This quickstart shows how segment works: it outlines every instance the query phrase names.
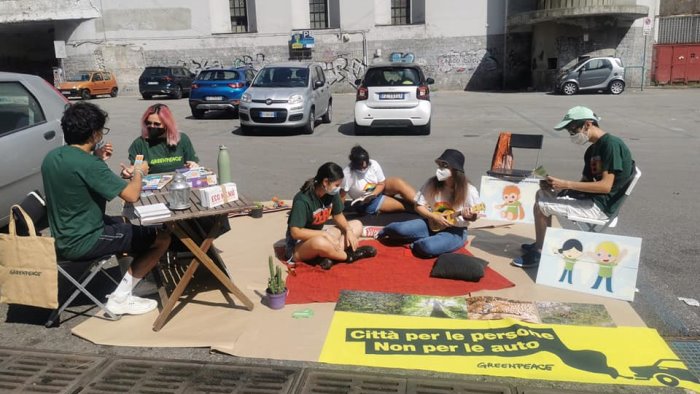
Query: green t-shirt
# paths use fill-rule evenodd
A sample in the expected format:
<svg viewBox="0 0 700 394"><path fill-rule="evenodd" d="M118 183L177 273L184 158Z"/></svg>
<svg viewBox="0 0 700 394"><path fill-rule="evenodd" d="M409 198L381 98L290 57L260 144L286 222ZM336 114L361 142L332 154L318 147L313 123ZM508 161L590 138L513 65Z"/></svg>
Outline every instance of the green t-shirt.
<svg viewBox="0 0 700 394"><path fill-rule="evenodd" d="M66 259L79 259L92 249L103 232L104 224L104 215L106 202L118 196L128 183L112 172L103 160L74 146L63 146L53 150L46 155L41 168L47 203L49 224L59 257Z"/></svg>
<svg viewBox="0 0 700 394"><path fill-rule="evenodd" d="M625 143L619 138L606 133L594 144L587 149L584 157L585 163L583 174L585 178L596 181L602 179L603 172L610 172L614 174L615 178L610 192L606 194L591 194L594 203L604 212L609 216L613 215L617 210L623 198L627 185L631 179L634 169L631 153Z"/></svg>
<svg viewBox="0 0 700 394"><path fill-rule="evenodd" d="M324 223L329 220L331 216L334 216L343 212L344 206L339 194L334 196L327 194L319 199L314 191L310 190L305 192L301 191L295 195L288 221L288 226L318 230L323 228Z"/></svg>
<svg viewBox="0 0 700 394"><path fill-rule="evenodd" d="M612 265L599 264L599 269L598 276L605 278L609 278L612 277L613 271L614 266Z"/></svg>
<svg viewBox="0 0 700 394"><path fill-rule="evenodd" d="M568 271L572 271L574 268L574 266L577 261L577 259L568 258L564 257L563 259L565 263L565 265L564 269Z"/></svg>
<svg viewBox="0 0 700 394"><path fill-rule="evenodd" d="M133 141L129 149L129 160L133 165L136 155L140 154L144 155L144 161L148 163L149 167L149 173L153 174L158 173L173 172L177 169L184 167L187 161L199 162L189 137L184 133L180 133L180 140L176 146L168 146L165 139L158 139L153 142L147 139L140 137Z"/></svg>

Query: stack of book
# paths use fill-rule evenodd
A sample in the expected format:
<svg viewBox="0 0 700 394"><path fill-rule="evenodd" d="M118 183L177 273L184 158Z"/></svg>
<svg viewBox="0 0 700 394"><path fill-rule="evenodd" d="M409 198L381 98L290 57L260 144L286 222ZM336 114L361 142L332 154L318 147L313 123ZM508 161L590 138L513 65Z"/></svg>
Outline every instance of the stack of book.
<svg viewBox="0 0 700 394"><path fill-rule="evenodd" d="M185 168L177 170L175 171L184 175L188 184L193 188L199 188L217 185L217 177L215 173L211 170L202 167L190 169Z"/></svg>
<svg viewBox="0 0 700 394"><path fill-rule="evenodd" d="M170 217L172 213L165 204L161 203L145 205L135 207L135 212L138 217L143 221L151 221Z"/></svg>

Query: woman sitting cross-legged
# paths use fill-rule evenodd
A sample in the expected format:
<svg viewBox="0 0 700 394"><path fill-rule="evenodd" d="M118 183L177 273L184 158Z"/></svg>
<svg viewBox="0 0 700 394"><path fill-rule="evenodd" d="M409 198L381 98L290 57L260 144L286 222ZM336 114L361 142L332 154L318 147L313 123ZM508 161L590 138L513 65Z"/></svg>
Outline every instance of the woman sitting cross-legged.
<svg viewBox="0 0 700 394"><path fill-rule="evenodd" d="M467 227L469 222L477 219L477 213L472 211L472 207L477 206L480 202L479 194L476 188L470 184L464 173L464 157L462 153L453 149L447 149L436 161L438 168L435 176L430 178L416 195L416 211L422 218L401 222L394 222L383 228L377 235L378 240L383 238L411 243L410 247L416 256L425 258L437 256L441 254L455 251L464 245L467 239Z"/></svg>
<svg viewBox="0 0 700 394"><path fill-rule="evenodd" d="M330 269L333 264L341 262L350 263L363 258L376 256L376 249L371 246L358 246L358 239L362 230L362 224L356 220L348 222L343 214L344 206L339 194L341 184L343 180L343 172L341 167L332 162L327 162L319 168L315 177L306 181L294 198L288 221L288 228L286 234L286 258L290 264L300 261L319 264L323 269ZM337 226L324 229L324 223L332 217Z"/></svg>
<svg viewBox="0 0 700 394"><path fill-rule="evenodd" d="M365 214L373 214L404 211L412 208L416 192L409 184L402 179L397 177L386 178L378 162L370 159L368 152L358 144L351 149L349 157L349 165L343 169L344 177L340 198L344 199L347 193L354 200L362 198L356 205L358 212ZM395 198L398 194L402 198Z"/></svg>

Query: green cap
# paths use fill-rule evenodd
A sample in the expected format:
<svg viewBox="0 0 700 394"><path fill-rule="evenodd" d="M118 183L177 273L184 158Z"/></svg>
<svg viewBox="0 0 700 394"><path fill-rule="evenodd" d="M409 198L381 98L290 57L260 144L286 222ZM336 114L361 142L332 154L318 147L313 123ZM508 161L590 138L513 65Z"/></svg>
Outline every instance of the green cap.
<svg viewBox="0 0 700 394"><path fill-rule="evenodd" d="M577 106L568 110L568 111L560 123L559 123L553 128L556 130L561 130L565 128L570 122L577 120L592 120L599 121L600 119L592 110L586 107L581 106Z"/></svg>

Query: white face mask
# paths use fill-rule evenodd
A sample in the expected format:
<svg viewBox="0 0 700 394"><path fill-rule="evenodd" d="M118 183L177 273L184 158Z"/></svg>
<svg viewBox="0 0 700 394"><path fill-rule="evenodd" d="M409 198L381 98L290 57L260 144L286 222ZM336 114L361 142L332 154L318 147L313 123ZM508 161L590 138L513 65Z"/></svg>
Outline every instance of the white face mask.
<svg viewBox="0 0 700 394"><path fill-rule="evenodd" d="M436 177L438 181L443 181L451 177L451 170L448 168L438 168L436 171Z"/></svg>
<svg viewBox="0 0 700 394"><path fill-rule="evenodd" d="M589 141L589 137L587 131L582 131L570 137L572 142L579 145L583 145L587 143Z"/></svg>
<svg viewBox="0 0 700 394"><path fill-rule="evenodd" d="M340 186L337 186L335 187L329 191L330 190L326 190L327 194L332 195L337 195L340 191Z"/></svg>

